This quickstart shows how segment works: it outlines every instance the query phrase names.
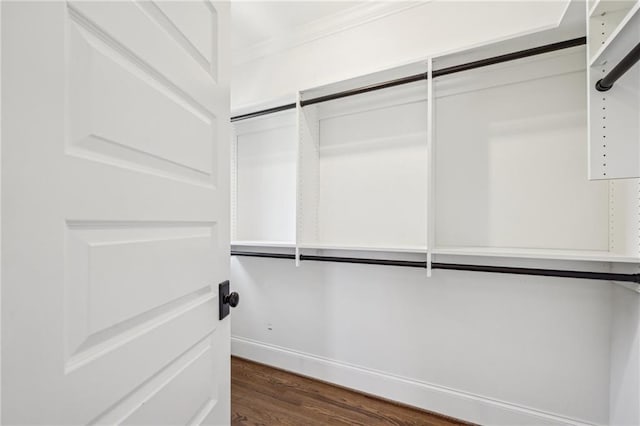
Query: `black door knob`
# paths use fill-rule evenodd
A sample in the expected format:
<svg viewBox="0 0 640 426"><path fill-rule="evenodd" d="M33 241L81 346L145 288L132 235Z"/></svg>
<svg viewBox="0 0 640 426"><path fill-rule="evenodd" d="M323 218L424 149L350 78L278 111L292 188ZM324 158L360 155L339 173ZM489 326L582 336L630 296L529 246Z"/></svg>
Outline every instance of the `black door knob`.
<svg viewBox="0 0 640 426"><path fill-rule="evenodd" d="M224 303L229 304L229 306L234 307L235 307L239 304L240 298L239 294L236 292L232 292L228 295L224 296Z"/></svg>
<svg viewBox="0 0 640 426"><path fill-rule="evenodd" d="M219 316L220 321L230 314L230 307L236 307L239 303L240 298L238 292L230 292L230 284L228 280L226 280L218 285L218 294Z"/></svg>

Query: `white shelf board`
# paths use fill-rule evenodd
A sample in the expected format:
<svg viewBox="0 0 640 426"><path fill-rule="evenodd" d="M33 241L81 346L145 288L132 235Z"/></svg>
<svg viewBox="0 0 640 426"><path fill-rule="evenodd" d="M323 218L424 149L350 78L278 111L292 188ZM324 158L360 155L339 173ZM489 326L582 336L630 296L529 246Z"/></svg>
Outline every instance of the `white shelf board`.
<svg viewBox="0 0 640 426"><path fill-rule="evenodd" d="M264 247L285 248L295 248L296 246L295 242L277 241L231 241L230 244L231 246L254 247Z"/></svg>
<svg viewBox="0 0 640 426"><path fill-rule="evenodd" d="M622 10L631 8L630 5L634 2L627 0L596 0L594 4L591 8L589 12L589 17L597 17L602 15L605 13L610 13Z"/></svg>
<svg viewBox="0 0 640 426"><path fill-rule="evenodd" d="M427 253L427 246L402 246L392 247L370 246L351 246L328 244L304 243L298 245L299 248L304 249L334 250L359 251L391 252L406 253Z"/></svg>
<svg viewBox="0 0 640 426"><path fill-rule="evenodd" d="M588 16L591 17L595 16L599 16L601 13L600 9L601 9L604 2L603 0L596 0L589 10Z"/></svg>
<svg viewBox="0 0 640 426"><path fill-rule="evenodd" d="M521 258L536 259L567 260L609 262L632 263L640 263L640 257L634 257L618 255L607 251L577 250L545 249L500 248L488 247L444 247L440 248L435 248L431 253L435 255L485 256L496 257Z"/></svg>
<svg viewBox="0 0 640 426"><path fill-rule="evenodd" d="M297 93L292 93L279 97L238 106L232 106L230 116L232 117L252 113L258 111L279 107L284 105L297 103Z"/></svg>
<svg viewBox="0 0 640 426"><path fill-rule="evenodd" d="M628 38L633 39L637 37L636 33L630 29L637 25L640 25L640 1L635 3L633 7L629 11L604 43L590 60L590 67L601 63L611 56L611 52L615 51L617 46L624 48L629 49L637 44L638 40L630 40L626 43L624 39ZM619 53L612 56L616 57L619 56Z"/></svg>

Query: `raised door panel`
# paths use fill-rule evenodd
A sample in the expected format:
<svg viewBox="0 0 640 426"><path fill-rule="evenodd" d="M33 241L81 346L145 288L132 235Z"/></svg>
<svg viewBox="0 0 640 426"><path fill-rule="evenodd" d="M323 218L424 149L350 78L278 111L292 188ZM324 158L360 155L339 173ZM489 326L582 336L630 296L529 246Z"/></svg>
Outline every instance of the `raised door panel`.
<svg viewBox="0 0 640 426"><path fill-rule="evenodd" d="M152 8L157 8L156 4L144 2L74 2L69 3L71 13L75 20L84 22L85 26L94 28L124 53L136 58L140 65L147 68L155 77L172 85L174 90L182 92L185 96L214 114L226 111L221 108L228 96L226 88L213 78L210 72L202 67L185 47L182 34L177 30L178 26L168 19L163 19L156 14L148 11ZM221 26L210 21L212 30L220 34ZM220 47L221 41L215 46Z"/></svg>
<svg viewBox="0 0 640 426"><path fill-rule="evenodd" d="M140 63L140 59L118 47L117 42L89 24L76 13L73 17L68 32L69 54L68 67L68 111L69 145L68 150L71 154L119 166L132 168L197 183L210 184L215 182L215 170L216 118L210 111L195 103L174 87L156 76L147 66Z"/></svg>
<svg viewBox="0 0 640 426"><path fill-rule="evenodd" d="M131 329L143 323L150 325L158 322L166 312L200 300L213 297L210 287L214 264L211 260L214 256L215 227L210 224L152 224L148 227L137 224L115 223L91 224L72 222L67 224L66 249L67 264L65 289L66 299L67 349L70 359L68 368L73 368L76 362L83 359L87 351L97 353L96 346L104 345L105 340L117 342Z"/></svg>
<svg viewBox="0 0 640 426"><path fill-rule="evenodd" d="M176 29L183 41L184 48L191 53L195 60L202 64L204 68L210 71L214 79L217 79L218 71L218 53L217 49L218 39L218 16L217 11L206 2L192 2L187 5L179 1L163 1L156 3L157 7L171 22Z"/></svg>
<svg viewBox="0 0 640 426"><path fill-rule="evenodd" d="M213 367L211 342L207 342L194 348L181 365L167 369L166 374L167 386L156 392L150 393L149 398L130 416L121 424L130 426L149 425L165 426L196 424L195 416L208 406L217 402L211 395L211 379L215 373Z"/></svg>

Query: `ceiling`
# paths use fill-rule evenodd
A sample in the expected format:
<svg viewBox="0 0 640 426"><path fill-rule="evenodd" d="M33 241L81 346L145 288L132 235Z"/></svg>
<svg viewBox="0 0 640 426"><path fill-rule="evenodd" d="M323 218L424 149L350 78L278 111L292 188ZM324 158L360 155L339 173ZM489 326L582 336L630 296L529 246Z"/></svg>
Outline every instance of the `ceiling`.
<svg viewBox="0 0 640 426"><path fill-rule="evenodd" d="M329 16L338 14L362 3L350 1L245 1L233 0L231 4L232 38L232 50L236 52L261 42L289 32L295 28Z"/></svg>
<svg viewBox="0 0 640 426"><path fill-rule="evenodd" d="M320 28L326 28L327 23L335 19L339 21L347 16L356 16L373 4L396 4L404 3L409 4L416 1L390 1L314 0L231 0L231 26L232 50L234 61L246 54L251 55L253 47L262 52L263 46L256 46L269 41L276 46L283 46L304 27L314 24ZM570 6L565 15L562 23L562 27L579 27L584 34L584 0L570 0Z"/></svg>

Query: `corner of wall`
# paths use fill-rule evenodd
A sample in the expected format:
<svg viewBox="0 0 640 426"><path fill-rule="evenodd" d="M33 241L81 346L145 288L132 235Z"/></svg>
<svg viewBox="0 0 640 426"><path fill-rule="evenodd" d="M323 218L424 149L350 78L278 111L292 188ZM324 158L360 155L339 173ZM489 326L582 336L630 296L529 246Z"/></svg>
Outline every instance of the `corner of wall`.
<svg viewBox="0 0 640 426"><path fill-rule="evenodd" d="M613 286L612 305L610 387L609 420L609 425L640 425L640 294L620 286Z"/></svg>

